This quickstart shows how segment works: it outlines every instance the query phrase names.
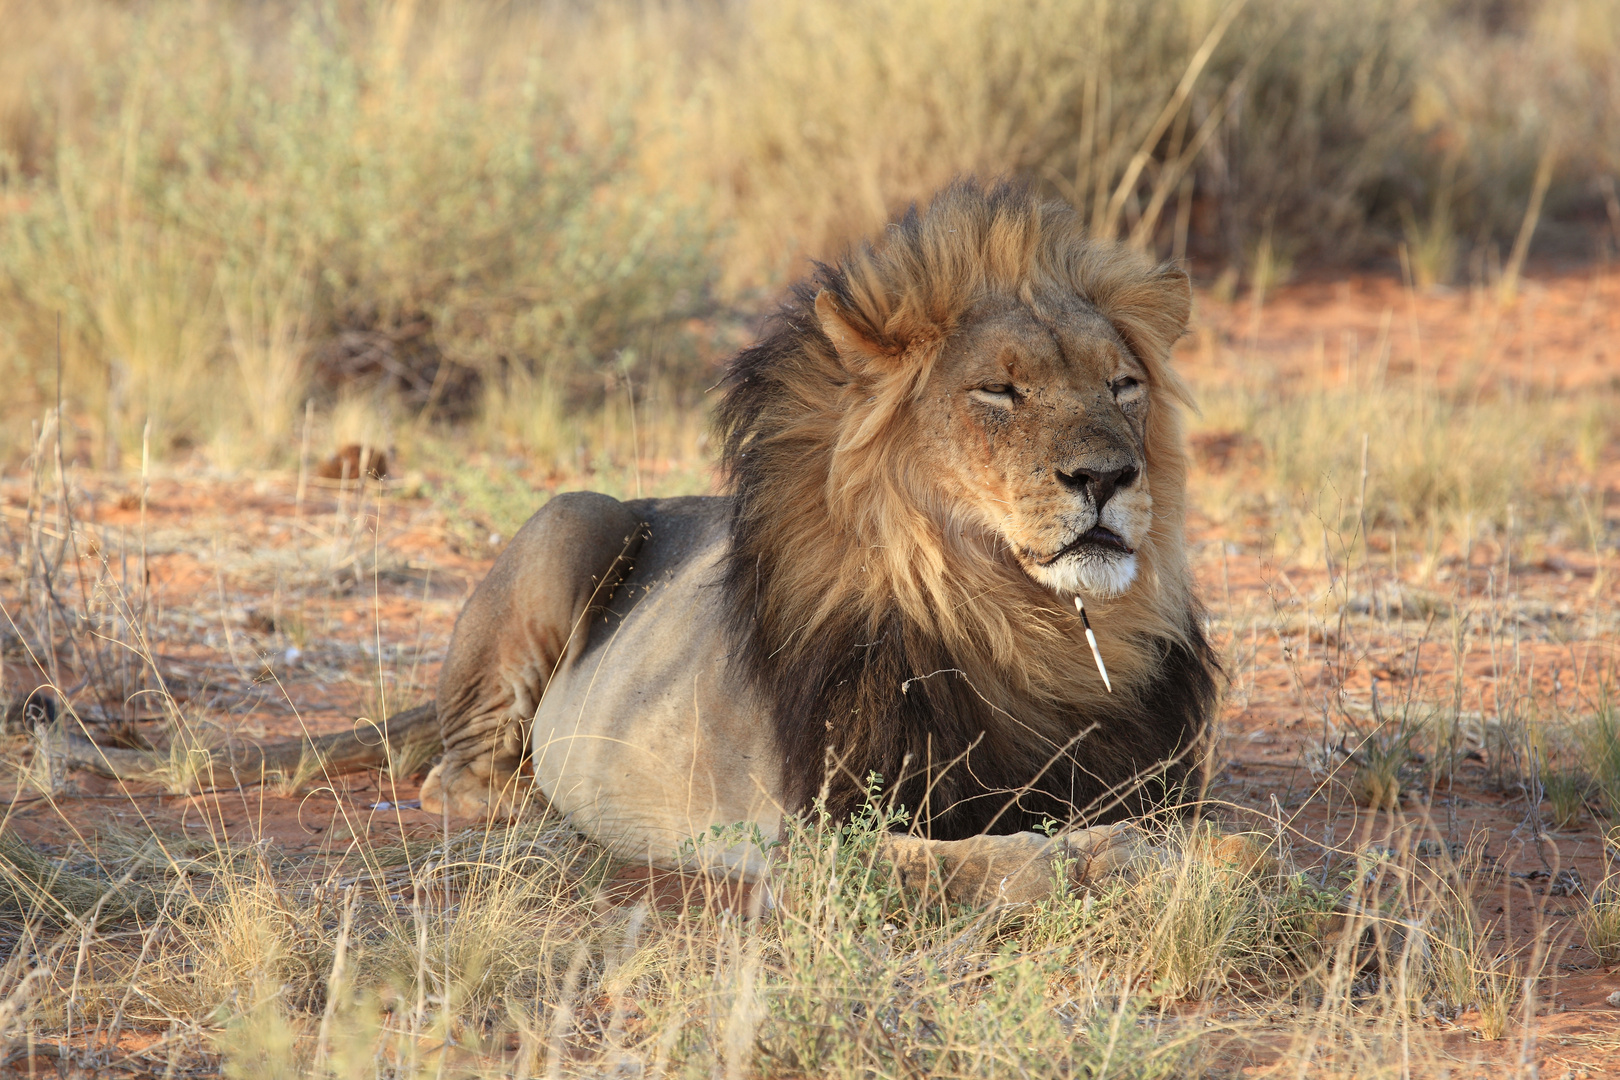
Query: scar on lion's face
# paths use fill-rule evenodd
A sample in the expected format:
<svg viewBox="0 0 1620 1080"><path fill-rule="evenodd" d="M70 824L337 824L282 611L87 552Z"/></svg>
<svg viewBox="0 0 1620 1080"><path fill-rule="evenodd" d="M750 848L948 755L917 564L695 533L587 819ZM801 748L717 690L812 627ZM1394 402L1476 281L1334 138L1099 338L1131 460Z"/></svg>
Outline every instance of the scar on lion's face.
<svg viewBox="0 0 1620 1080"><path fill-rule="evenodd" d="M937 481L978 515L978 526L993 534L1033 579L1056 593L1111 597L1127 591L1138 575L1138 550L1148 541L1153 517L1144 437L1150 396L1147 371L1108 322L1075 297L1034 297L1034 304L1012 298L992 299L946 346L924 394L918 422L940 468Z"/></svg>

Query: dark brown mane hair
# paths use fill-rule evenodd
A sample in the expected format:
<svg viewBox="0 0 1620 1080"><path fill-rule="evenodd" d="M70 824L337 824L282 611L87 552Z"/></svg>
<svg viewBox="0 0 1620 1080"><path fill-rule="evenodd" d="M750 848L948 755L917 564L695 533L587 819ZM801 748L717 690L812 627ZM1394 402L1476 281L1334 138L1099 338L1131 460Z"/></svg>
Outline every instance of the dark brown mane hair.
<svg viewBox="0 0 1620 1080"><path fill-rule="evenodd" d="M758 341L730 362L716 421L724 438L723 467L735 499L726 582L735 655L771 705L789 811L805 809L820 795L840 818L860 808L869 774L881 775L884 797L906 808L923 831L940 838L1029 829L1043 822L1106 821L1143 811L1184 775L1197 752L1215 701L1217 665L1203 634L1184 553L1185 458L1179 408L1188 395L1169 364L1170 348L1185 327L1190 305L1185 275L1113 245L1090 242L1072 211L1017 185L960 180L872 240L795 286ZM905 436L907 414L943 345L983 297L1055 289L1081 297L1110 321L1148 370L1151 404L1146 442L1154 517L1135 586L1111 602L1087 602L1103 636L1115 693L1103 693L1074 610L1032 580L995 543L955 526L950 507L916 482L929 471ZM878 370L851 369L820 327L815 301L824 289L853 328L893 360Z"/></svg>

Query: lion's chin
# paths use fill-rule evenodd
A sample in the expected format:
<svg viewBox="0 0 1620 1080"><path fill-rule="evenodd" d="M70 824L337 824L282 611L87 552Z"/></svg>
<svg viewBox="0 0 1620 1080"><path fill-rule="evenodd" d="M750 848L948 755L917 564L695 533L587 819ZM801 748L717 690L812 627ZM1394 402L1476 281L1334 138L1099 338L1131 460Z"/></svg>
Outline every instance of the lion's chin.
<svg viewBox="0 0 1620 1080"><path fill-rule="evenodd" d="M1036 581L1054 592L1065 595L1079 593L1100 599L1110 599L1125 593L1135 581L1138 571L1138 557L1133 553L1103 554L1079 553L1044 566L1037 564L1028 565L1028 571Z"/></svg>

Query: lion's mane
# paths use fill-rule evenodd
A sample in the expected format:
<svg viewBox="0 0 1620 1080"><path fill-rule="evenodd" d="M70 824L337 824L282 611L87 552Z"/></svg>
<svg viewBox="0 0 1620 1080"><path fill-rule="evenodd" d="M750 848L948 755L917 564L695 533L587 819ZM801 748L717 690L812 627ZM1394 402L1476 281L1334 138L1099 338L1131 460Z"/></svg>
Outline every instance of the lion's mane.
<svg viewBox="0 0 1620 1080"><path fill-rule="evenodd" d="M735 498L725 585L736 658L772 705L788 810L804 809L819 795L839 817L860 807L869 774L936 839L1033 828L1046 819L1098 822L1140 812L1186 774L1214 706L1217 666L1201 629L1184 550L1186 462L1179 407L1188 394L1169 364L1172 343L1184 330L1189 304L1184 277L1115 246L1089 242L1074 212L1014 184L985 187L964 179L842 259L795 286L759 341L730 362L716 421L724 438L722 465ZM1154 517L1136 585L1112 602L1088 604L1114 679L1114 694L1103 691L1074 611L1027 576L994 540L964 523L929 481L930 464L906 436L907 418L942 347L982 297L1056 289L1080 296L1110 321L1148 370L1151 402L1146 447ZM826 289L853 327L881 349L887 362L852 371L820 328L814 299Z"/></svg>

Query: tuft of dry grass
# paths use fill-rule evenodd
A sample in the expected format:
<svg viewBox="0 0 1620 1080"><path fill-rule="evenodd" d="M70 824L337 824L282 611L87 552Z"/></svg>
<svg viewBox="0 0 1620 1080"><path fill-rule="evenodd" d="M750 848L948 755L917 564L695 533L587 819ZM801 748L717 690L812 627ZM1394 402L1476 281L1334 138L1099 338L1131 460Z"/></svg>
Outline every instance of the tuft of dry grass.
<svg viewBox="0 0 1620 1080"><path fill-rule="evenodd" d="M1604 963L1613 964L1620 960L1620 900L1611 887L1606 886L1597 891L1582 916L1581 923L1587 945Z"/></svg>
<svg viewBox="0 0 1620 1080"><path fill-rule="evenodd" d="M1592 778L1593 785L1604 801L1611 824L1620 823L1620 717L1617 717L1612 693L1606 683L1593 711L1578 728L1576 733L1584 764Z"/></svg>
<svg viewBox="0 0 1620 1080"><path fill-rule="evenodd" d="M1406 724L1386 722L1362 738L1354 753L1355 766L1350 781L1352 792L1360 804L1376 809L1394 809L1400 802L1404 786L1411 781L1402 775L1416 758L1413 742L1418 732Z"/></svg>

